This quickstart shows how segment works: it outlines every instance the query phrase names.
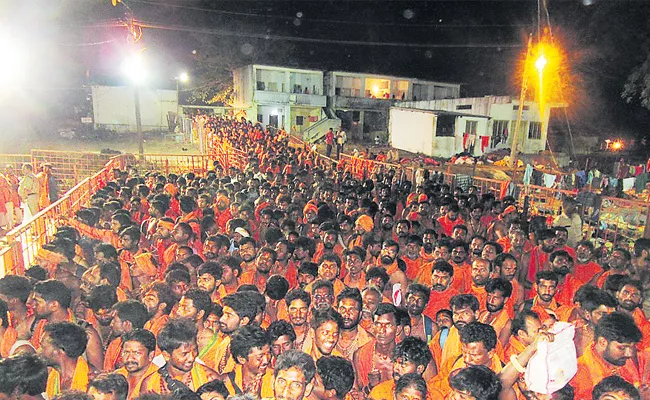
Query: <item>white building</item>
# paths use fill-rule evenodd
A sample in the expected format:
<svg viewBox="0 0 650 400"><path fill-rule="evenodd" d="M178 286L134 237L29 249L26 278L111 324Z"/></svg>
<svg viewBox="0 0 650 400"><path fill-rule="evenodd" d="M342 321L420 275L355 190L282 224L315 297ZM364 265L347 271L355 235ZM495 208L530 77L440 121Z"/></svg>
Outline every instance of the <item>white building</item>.
<svg viewBox="0 0 650 400"><path fill-rule="evenodd" d="M383 75L337 71L325 73L325 86L328 98L328 106L342 122L342 128L347 131L350 137L361 140L368 140L373 138L376 133L385 133L388 127L387 120L390 107L397 102L402 101L445 99L459 98L460 92L460 84L439 82Z"/></svg>
<svg viewBox="0 0 650 400"><path fill-rule="evenodd" d="M238 111L244 111L248 119L279 128L283 128L299 135L306 130L325 118L326 97L323 90L323 71L259 65L249 65L233 71L234 93L235 100L234 109ZM338 129L340 122L336 122L334 129Z"/></svg>
<svg viewBox="0 0 650 400"><path fill-rule="evenodd" d="M105 129L118 132L137 132L136 125L134 90L133 86L92 86L93 122L95 129ZM178 110L177 94L176 90L163 90L143 87L139 89L141 121L143 131L173 131L173 127L170 127L170 116L173 121Z"/></svg>
<svg viewBox="0 0 650 400"><path fill-rule="evenodd" d="M458 153L465 151L477 156L497 150L511 147L518 112L519 100L508 96L488 96L477 98L460 98L444 100L416 101L399 102L390 110L389 134L392 147L437 157L450 157ZM523 110L517 148L520 153L531 154L545 150L547 129L543 129L539 109L536 102L525 102ZM545 111L543 127L548 127L550 109L560 105L553 105Z"/></svg>

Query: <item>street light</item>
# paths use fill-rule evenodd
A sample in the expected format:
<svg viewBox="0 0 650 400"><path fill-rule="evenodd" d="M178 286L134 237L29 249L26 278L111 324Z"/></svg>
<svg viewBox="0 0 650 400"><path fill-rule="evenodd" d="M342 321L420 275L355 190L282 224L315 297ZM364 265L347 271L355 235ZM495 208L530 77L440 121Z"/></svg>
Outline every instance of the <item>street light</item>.
<svg viewBox="0 0 650 400"><path fill-rule="evenodd" d="M18 87L18 83L22 81L25 76L25 68L27 63L25 47L14 38L7 35L0 35L0 53L4 59L0 63L0 81L6 89L6 85L10 85L14 87Z"/></svg>
<svg viewBox="0 0 650 400"><path fill-rule="evenodd" d="M144 147L143 149L144 140L144 136L142 128L141 113L139 90L140 85L142 85L146 79L147 75L142 55L138 53L125 60L122 66L123 73L128 77L129 77L132 83L134 91L134 99L135 111L136 127L138 139L138 150L140 158L143 159Z"/></svg>
<svg viewBox="0 0 650 400"><path fill-rule="evenodd" d="M182 109L180 103L180 83L187 83L189 80L189 76L187 72L181 72L178 76L173 79L176 81L177 107L177 116L180 116L182 113Z"/></svg>

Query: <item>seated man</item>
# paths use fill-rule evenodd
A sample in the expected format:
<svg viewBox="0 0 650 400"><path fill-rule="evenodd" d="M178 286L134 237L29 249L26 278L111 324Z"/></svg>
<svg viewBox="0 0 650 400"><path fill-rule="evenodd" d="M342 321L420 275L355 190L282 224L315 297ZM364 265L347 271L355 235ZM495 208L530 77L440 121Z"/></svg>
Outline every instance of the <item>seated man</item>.
<svg viewBox="0 0 650 400"><path fill-rule="evenodd" d="M481 365L472 365L455 371L448 377L451 393L448 399L479 400L498 400L501 389L501 383L496 373L488 367Z"/></svg>

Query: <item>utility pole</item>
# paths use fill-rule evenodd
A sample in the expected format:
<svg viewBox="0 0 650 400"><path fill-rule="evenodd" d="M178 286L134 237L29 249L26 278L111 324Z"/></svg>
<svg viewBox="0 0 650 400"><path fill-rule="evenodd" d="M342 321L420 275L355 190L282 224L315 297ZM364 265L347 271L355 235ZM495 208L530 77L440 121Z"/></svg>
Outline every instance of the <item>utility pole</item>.
<svg viewBox="0 0 650 400"><path fill-rule="evenodd" d="M529 62L532 52L532 34L531 34L528 41L527 52L524 64L524 70L517 114L517 117L514 131L514 135L512 139L511 146L510 160L511 162L511 168L513 168L513 180L517 167L517 151L518 141L525 102L526 94L527 92L529 68Z"/></svg>
<svg viewBox="0 0 650 400"><path fill-rule="evenodd" d="M135 109L136 127L138 139L138 148L139 156L141 160L143 159L144 147L143 149L144 141L144 134L142 128L141 114L140 101L139 84L135 82L134 87L134 95Z"/></svg>

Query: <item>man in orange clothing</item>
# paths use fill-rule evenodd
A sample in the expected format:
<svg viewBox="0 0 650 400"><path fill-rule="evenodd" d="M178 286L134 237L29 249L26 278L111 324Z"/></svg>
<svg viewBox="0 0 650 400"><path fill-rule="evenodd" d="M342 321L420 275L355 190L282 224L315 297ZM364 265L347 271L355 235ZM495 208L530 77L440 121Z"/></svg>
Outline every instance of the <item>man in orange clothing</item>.
<svg viewBox="0 0 650 400"><path fill-rule="evenodd" d="M512 286L509 281L502 278L493 278L488 281L486 285L487 298L486 299L486 310L482 312L479 318L480 322L491 325L496 332L499 341L504 348L507 345L511 334L511 321L513 314L505 307L505 303L512 293Z"/></svg>
<svg viewBox="0 0 650 400"><path fill-rule="evenodd" d="M466 293L476 296L479 301L481 310L485 310L485 306L487 298L487 294L485 287L493 271L493 267L491 262L482 258L476 258L471 265L471 282Z"/></svg>
<svg viewBox="0 0 650 400"><path fill-rule="evenodd" d="M460 218L459 212L459 208L457 204L451 204L448 209L447 213L443 216L437 219L441 227L442 233L451 238L453 229L457 225L464 225L465 223L461 216Z"/></svg>
<svg viewBox="0 0 650 400"><path fill-rule="evenodd" d="M114 372L126 377L129 387L129 400L133 399L139 396L142 382L148 376L156 372L159 367L152 363L156 348L156 339L153 333L147 330L141 329L137 329L128 333L123 336L123 344L121 353L121 357L123 361L123 366Z"/></svg>
<svg viewBox="0 0 650 400"><path fill-rule="evenodd" d="M169 319L169 314L176 304L176 300L172 291L166 283L158 282L154 282L144 290L144 297L141 299L147 310L149 318L143 328L157 335L159 332Z"/></svg>
<svg viewBox="0 0 650 400"><path fill-rule="evenodd" d="M581 399L590 398L593 387L607 376L618 375L638 388L642 383L640 372L635 364L633 357L636 353L636 347L642 337L642 333L636 325L631 317L622 313L616 312L602 317L596 326L594 342L578 360L578 371L569 384L574 387L576 398Z"/></svg>
<svg viewBox="0 0 650 400"><path fill-rule="evenodd" d="M393 394L395 390L396 383L403 375L413 373L423 375L428 366L432 361L432 356L425 342L418 338L412 337L407 337L396 346L391 357L393 361L393 368L392 379L383 382L373 388L368 396L369 399L376 400L394 400ZM442 399L442 394L437 389L430 385L427 385L427 399Z"/></svg>
<svg viewBox="0 0 650 400"><path fill-rule="evenodd" d="M517 355L526 349L526 347L533 343L539 334L539 332L542 328L542 325L538 315L532 311L526 310L521 310L511 322L511 335L508 343L505 347L505 355L504 360L510 360L511 356Z"/></svg>
<svg viewBox="0 0 650 400"><path fill-rule="evenodd" d="M136 329L142 329L148 318L148 313L146 308L141 302L134 300L128 300L115 304L113 308L114 314L111 323L111 337L114 338L107 347L104 359L104 371L110 372L123 366L123 362L121 355L123 341L122 336Z"/></svg>
<svg viewBox="0 0 650 400"><path fill-rule="evenodd" d="M567 321L573 323L576 328L574 340L577 356L580 357L593 342L595 333L595 328L602 317L615 311L617 306L615 298L605 291L591 285L587 285L579 289L574 298L574 306Z"/></svg>
<svg viewBox="0 0 650 400"><path fill-rule="evenodd" d="M459 293L452 285L454 277L454 269L450 264L444 261L438 261L433 264L430 277L431 292L429 301L423 313L425 315L432 319L436 319L436 313L440 310L449 308L450 299Z"/></svg>
<svg viewBox="0 0 650 400"><path fill-rule="evenodd" d="M631 315L639 329L641 330L643 337L639 344L639 350L641 351L650 348L650 323L647 318L641 307L643 303L643 288L640 281L633 280L630 278L626 278L621 284L620 288L616 293L616 297L618 304L618 311Z"/></svg>
<svg viewBox="0 0 650 400"><path fill-rule="evenodd" d="M559 304L555 299L555 295L557 292L557 287L559 280L558 275L552 271L541 271L536 274L534 289L537 294L534 298L527 300L522 304L521 309L530 310L538 314L543 323L550 318L557 320L564 320L564 316L569 310L567 306Z"/></svg>
<svg viewBox="0 0 650 400"><path fill-rule="evenodd" d="M471 278L471 264L469 261L469 248L467 244L460 240L456 240L448 246L450 257L448 261L454 268L454 274L456 278L453 283L453 285L460 293L466 293L469 289ZM442 251L445 247L444 243L441 243L436 246L436 252Z"/></svg>
<svg viewBox="0 0 650 400"><path fill-rule="evenodd" d="M603 272L602 267L594 261L594 244L587 240L582 240L577 243L575 250L576 254L576 258L573 273L574 278L583 284L589 283L593 277Z"/></svg>
<svg viewBox="0 0 650 400"><path fill-rule="evenodd" d="M420 256L420 250L422 246L422 239L417 235L410 235L407 240L406 250L404 255L400 257L406 264L406 270L405 272L408 279L412 282L418 276L421 270L424 263L423 259Z"/></svg>
<svg viewBox="0 0 650 400"><path fill-rule="evenodd" d="M495 260L495 268L500 271L500 276L512 284L512 295L507 299L505 307L507 308L512 315L514 315L514 310L518 310L521 305L524 301L524 287L519 282L517 278L518 274L518 263L515 257L508 253L501 253Z"/></svg>
<svg viewBox="0 0 650 400"><path fill-rule="evenodd" d="M83 328L72 322L52 322L45 327L40 342L39 354L54 366L49 368L46 391L50 399L65 390L75 390L86 391L88 383L95 373L82 355L86 349L88 338Z"/></svg>
<svg viewBox="0 0 650 400"><path fill-rule="evenodd" d="M552 253L549 260L551 263L551 270L557 274L559 278L559 280L555 297L559 303L567 305L571 304L574 296L576 292L582 284L574 278L570 271L572 271L573 259L565 250L559 250Z"/></svg>
<svg viewBox="0 0 650 400"><path fill-rule="evenodd" d="M454 360L462 353L459 331L468 324L477 321L479 314L479 304L478 300L475 296L468 294L461 294L453 297L450 301L450 308L452 312L452 316L453 326L450 328L443 348L440 348L440 335L442 331L439 331L434 337L430 345L430 348L434 357L438 371L441 371L441 367L450 360Z"/></svg>
<svg viewBox="0 0 650 400"><path fill-rule="evenodd" d="M243 272L239 280L240 284L251 284L256 286L261 293L265 291L266 283L270 275L271 270L277 259L277 254L274 249L267 247L263 247L258 252L255 263L255 269L246 271Z"/></svg>
<svg viewBox="0 0 650 400"><path fill-rule="evenodd" d="M611 268L594 277L592 281L598 287L602 288L608 276L613 275L629 275L630 271L628 267L631 261L631 255L629 251L623 248L617 247L612 252L607 260L607 263Z"/></svg>

